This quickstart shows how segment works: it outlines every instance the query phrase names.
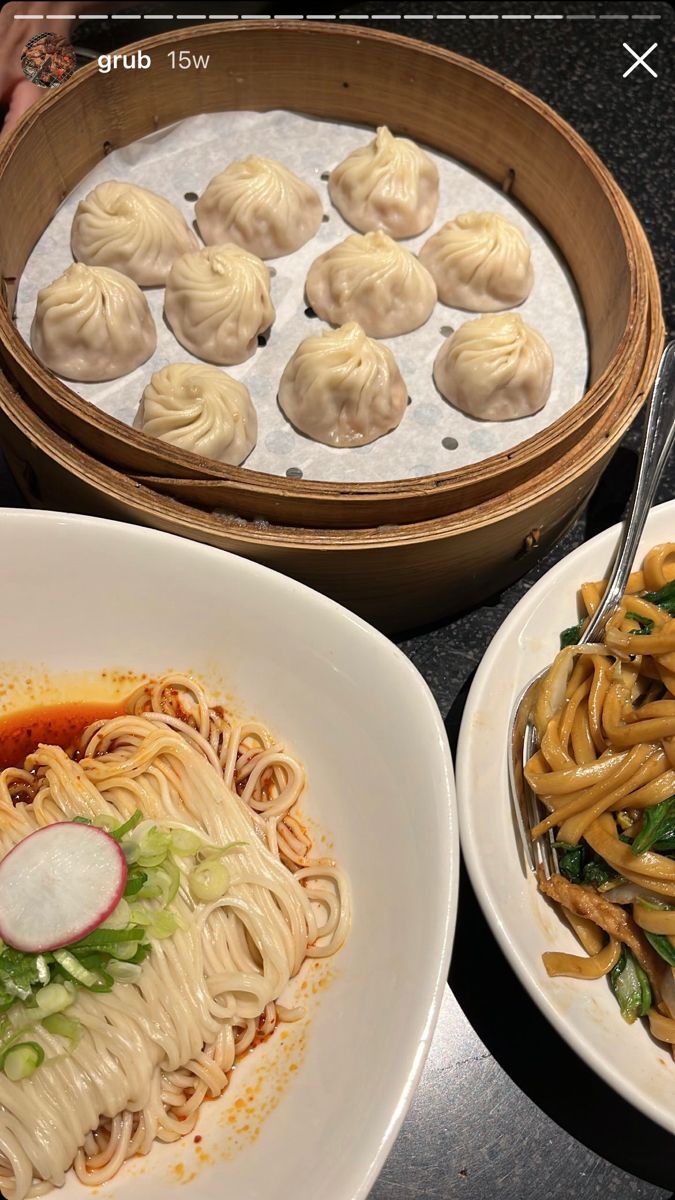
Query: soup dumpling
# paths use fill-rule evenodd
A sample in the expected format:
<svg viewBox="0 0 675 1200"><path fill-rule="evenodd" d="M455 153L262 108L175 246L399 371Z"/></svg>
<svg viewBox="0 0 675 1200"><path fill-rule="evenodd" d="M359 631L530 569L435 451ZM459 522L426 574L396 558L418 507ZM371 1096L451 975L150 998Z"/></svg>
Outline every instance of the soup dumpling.
<svg viewBox="0 0 675 1200"><path fill-rule="evenodd" d="M321 223L323 212L321 200L316 190L277 161L252 155L243 160L234 162L213 178L194 206L200 233L207 244L233 242L263 259L287 255L297 250L315 235Z"/></svg>
<svg viewBox="0 0 675 1200"><path fill-rule="evenodd" d="M419 257L435 279L440 301L450 307L482 312L502 310L522 303L530 293L534 279L529 245L524 235L506 218L494 212L467 212L444 224L421 248Z"/></svg>
<svg viewBox="0 0 675 1200"><path fill-rule="evenodd" d="M439 196L439 179L436 165L429 156L411 140L394 136L386 126L378 127L374 140L353 151L330 174L328 187L332 202L347 222L361 232L382 230L394 238L410 238L430 227L436 213Z"/></svg>
<svg viewBox="0 0 675 1200"><path fill-rule="evenodd" d="M429 319L437 298L436 285L431 275L415 256L384 233L379 231L363 235L353 234L317 258L310 268L306 283L306 292L309 303L318 316L335 326L352 321L358 322L368 336L385 338L407 333L421 326Z"/></svg>
<svg viewBox="0 0 675 1200"><path fill-rule="evenodd" d="M145 297L136 283L116 270L75 263L57 279L39 292L30 334L31 344L37 357L55 373L68 379L86 382L99 382L118 378L132 371L148 359L156 349L156 328Z"/></svg>
<svg viewBox="0 0 675 1200"><path fill-rule="evenodd" d="M144 391L134 425L147 435L158 438L186 450L232 465L240 465L255 446L257 437L257 415L247 388L217 367L201 363L173 363L154 373Z"/></svg>
<svg viewBox="0 0 675 1200"><path fill-rule="evenodd" d="M74 258L88 265L113 268L128 276L141 286L155 286L164 284L171 265L179 255L198 248L197 238L178 209L163 197L147 189L124 181L110 180L99 184L78 204L71 231L71 246Z"/></svg>
<svg viewBox="0 0 675 1200"><path fill-rule="evenodd" d="M284 371L279 388L279 404L286 416L298 430L317 441L336 447L354 447L372 442L398 426L407 407L407 389L393 355L387 347L369 338L357 323L353 323L306 338L298 347Z"/></svg>
<svg viewBox="0 0 675 1200"><path fill-rule="evenodd" d="M434 379L441 394L457 408L473 417L485 420L502 421L529 416L540 410L549 398L553 369L553 356L545 339L516 313L505 313L497 315L483 316L466 322L442 343L434 364Z"/></svg>
<svg viewBox="0 0 675 1200"><path fill-rule="evenodd" d="M270 296L270 282L268 269L260 259L234 244L205 247L199 251L183 255L174 262L167 281L165 296L165 313L167 321L179 342L194 355L209 362L226 365L243 362L253 355L258 345L258 337L272 325L276 315Z"/></svg>

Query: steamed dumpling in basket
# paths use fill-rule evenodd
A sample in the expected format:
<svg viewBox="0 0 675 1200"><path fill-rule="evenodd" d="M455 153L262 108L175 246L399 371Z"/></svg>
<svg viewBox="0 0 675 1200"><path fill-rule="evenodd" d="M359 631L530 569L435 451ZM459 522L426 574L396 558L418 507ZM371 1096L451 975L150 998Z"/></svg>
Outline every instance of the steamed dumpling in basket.
<svg viewBox="0 0 675 1200"><path fill-rule="evenodd" d="M442 344L434 364L434 380L441 394L456 407L473 417L485 420L502 421L529 416L540 410L549 399L553 369L553 356L545 339L516 313L503 313L467 321Z"/></svg>
<svg viewBox="0 0 675 1200"><path fill-rule="evenodd" d="M172 263L180 255L198 248L198 241L182 214L168 200L148 189L123 181L111 180L99 184L78 204L71 231L71 246L74 257L79 261L92 266L113 268L128 276L141 286L155 286L164 284Z"/></svg>
<svg viewBox="0 0 675 1200"><path fill-rule="evenodd" d="M257 435L257 415L247 388L217 367L200 363L183 362L171 364L154 373L143 394L134 425L144 433L189 451L232 465L240 465L255 446Z"/></svg>
<svg viewBox="0 0 675 1200"><path fill-rule="evenodd" d="M394 136L386 126L378 127L374 140L355 150L333 169L329 178L329 192L332 202L347 222L361 232L382 230L394 238L411 238L427 229L435 217L439 196L439 178L436 166L430 157L410 139Z"/></svg>
<svg viewBox="0 0 675 1200"><path fill-rule="evenodd" d="M260 259L234 244L207 247L195 252L183 255L174 262L167 281L164 308L166 319L178 341L196 357L212 363L226 365L241 363L251 357L257 349L259 337L272 325L276 314L270 295L270 278L268 269Z"/></svg>
<svg viewBox="0 0 675 1200"><path fill-rule="evenodd" d="M213 178L196 203L195 209L199 230L206 244L232 242L263 259L276 258L296 251L316 234L323 216L321 200L316 190L278 161L251 155L242 160L234 162Z"/></svg>
<svg viewBox="0 0 675 1200"><path fill-rule="evenodd" d="M312 439L333 447L354 447L372 442L398 426L407 407L407 389L393 355L387 347L368 337L357 323L353 323L306 338L295 351L282 376L279 389L279 405L295 427Z"/></svg>
<svg viewBox="0 0 675 1200"><path fill-rule="evenodd" d="M419 252L420 259L434 277L440 301L450 307L479 312L498 311L521 304L530 293L534 280L529 243L520 230L504 217L494 212L466 212L445 223L424 245Z"/></svg>
<svg viewBox="0 0 675 1200"><path fill-rule="evenodd" d="M318 316L332 324L339 325L352 321L358 322L369 336L385 338L407 333L421 326L429 319L437 299L436 286L432 277L415 255L382 232L373 232L363 235L353 234L317 258L310 268L306 283L306 292L309 303Z"/></svg>
<svg viewBox="0 0 675 1200"><path fill-rule="evenodd" d="M56 374L72 380L88 382L108 381L126 375L147 360L155 350L157 338L156 329L146 298L134 281L115 270L75 263L58 278L39 292L30 335L31 345L38 358Z"/></svg>

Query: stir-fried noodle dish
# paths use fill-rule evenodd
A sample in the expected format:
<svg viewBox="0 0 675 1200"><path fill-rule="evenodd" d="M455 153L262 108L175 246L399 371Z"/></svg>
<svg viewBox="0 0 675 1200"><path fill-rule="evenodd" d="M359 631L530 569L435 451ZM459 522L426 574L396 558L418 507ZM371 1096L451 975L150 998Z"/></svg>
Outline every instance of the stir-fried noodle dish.
<svg viewBox="0 0 675 1200"><path fill-rule="evenodd" d="M347 938L350 921L349 884L335 861L313 857L310 839L293 810L306 782L303 768L256 722L239 723L208 701L201 687L188 677L173 675L137 689L118 716L92 723L69 753L57 745L39 745L21 766L0 772L0 1192L12 1200L40 1194L62 1184L71 1165L84 1184L104 1184L132 1155L148 1153L155 1139L172 1142L194 1129L203 1100L223 1093L237 1059L282 1022L301 1019L302 1009L283 1007L283 993L306 959L333 955Z"/></svg>
<svg viewBox="0 0 675 1200"><path fill-rule="evenodd" d="M606 627L602 642L577 646L585 621L561 633L561 650L539 686L534 714L541 747L527 765L525 777L549 813L532 831L533 838L554 832L559 871L548 880L540 870L539 889L559 905L586 954L545 953L547 973L594 980L605 974L627 1023L646 1016L653 1036L675 1048L675 542L652 548L641 570L632 574L621 605ZM604 583L586 583L580 590L585 613L592 616L603 594Z"/></svg>

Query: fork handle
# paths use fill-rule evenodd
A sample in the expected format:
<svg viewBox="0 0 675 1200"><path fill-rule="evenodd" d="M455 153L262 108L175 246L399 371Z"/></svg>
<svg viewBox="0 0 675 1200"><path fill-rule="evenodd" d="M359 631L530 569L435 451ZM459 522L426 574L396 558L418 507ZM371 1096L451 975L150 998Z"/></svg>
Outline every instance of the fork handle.
<svg viewBox="0 0 675 1200"><path fill-rule="evenodd" d="M625 591L654 495L675 437L675 341L670 341L665 347L648 404L636 479L612 568L603 598L580 639L581 644L597 640L609 618L618 605Z"/></svg>

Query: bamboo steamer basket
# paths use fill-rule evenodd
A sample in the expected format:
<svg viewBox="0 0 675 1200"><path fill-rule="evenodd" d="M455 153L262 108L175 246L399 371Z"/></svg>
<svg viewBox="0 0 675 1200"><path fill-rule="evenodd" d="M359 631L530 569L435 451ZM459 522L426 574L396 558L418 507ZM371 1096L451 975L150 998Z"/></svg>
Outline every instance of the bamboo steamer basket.
<svg viewBox="0 0 675 1200"><path fill-rule="evenodd" d="M535 477L499 497L458 513L422 522L352 530L320 530L252 522L236 516L224 517L192 507L96 460L48 426L9 379L0 372L0 439L19 487L29 503L42 508L64 508L147 525L247 556L292 576L329 595L388 632L428 624L479 603L523 574L571 523L588 498L632 417L633 409L614 400L574 447ZM645 338L640 367L633 378L636 405L644 400L655 373L660 347L652 338ZM658 306L658 286L652 278L653 300Z"/></svg>
<svg viewBox="0 0 675 1200"><path fill-rule="evenodd" d="M581 444L597 446L596 472L640 404L664 335L652 254L632 209L608 171L578 135L545 104L487 68L443 50L399 36L335 23L240 21L181 30L181 47L212 58L196 89L192 71L171 70L167 54L176 44L174 32L136 44L153 58L151 71L121 70L102 75L92 63L30 111L0 149L0 207L13 217L0 225L0 356L34 410L91 456L183 503L210 505L247 519L260 519L293 529L362 529L370 550L391 551L381 527L411 525L411 545L435 520L464 512L464 531L471 529L471 511L499 512L504 497L537 496L538 480L560 480L560 466ZM97 410L43 368L20 338L11 316L18 280L33 246L64 197L107 152L198 111L285 108L325 118L380 124L448 153L503 187L538 220L564 256L577 286L587 321L591 364L588 392L565 416L515 448L476 465L420 479L353 485L293 480L222 465L150 439ZM363 570L365 554L356 554Z"/></svg>

